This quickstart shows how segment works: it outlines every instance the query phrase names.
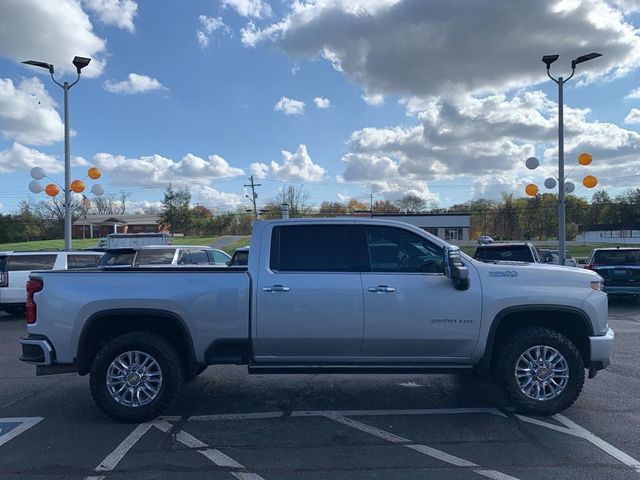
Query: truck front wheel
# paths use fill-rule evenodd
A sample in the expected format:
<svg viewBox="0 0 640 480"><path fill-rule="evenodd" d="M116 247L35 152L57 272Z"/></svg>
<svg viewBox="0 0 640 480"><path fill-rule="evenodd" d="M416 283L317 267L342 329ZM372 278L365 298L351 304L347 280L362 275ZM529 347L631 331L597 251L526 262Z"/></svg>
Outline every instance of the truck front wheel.
<svg viewBox="0 0 640 480"><path fill-rule="evenodd" d="M105 345L97 354L92 364L90 375L90 383L92 395L99 408L107 415L119 421L129 423L138 423L150 420L158 416L172 404L178 394L183 382L182 365L174 347L158 334L143 332L133 332L116 337Z"/></svg>
<svg viewBox="0 0 640 480"><path fill-rule="evenodd" d="M571 406L581 393L585 376L583 359L575 344L565 336L554 330L540 327L530 327L514 332L507 337L500 347L501 351L498 357L496 367L499 378L503 381L506 392L517 412L535 415L550 415L558 413Z"/></svg>

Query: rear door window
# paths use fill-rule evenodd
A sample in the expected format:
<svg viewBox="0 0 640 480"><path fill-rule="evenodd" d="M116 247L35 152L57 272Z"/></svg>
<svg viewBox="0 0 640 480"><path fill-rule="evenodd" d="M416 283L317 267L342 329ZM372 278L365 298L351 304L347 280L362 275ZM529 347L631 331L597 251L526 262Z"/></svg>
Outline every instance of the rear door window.
<svg viewBox="0 0 640 480"><path fill-rule="evenodd" d="M275 227L273 231L270 264L271 270L285 272L357 272L363 270L362 249L357 247L357 229L349 225L292 225Z"/></svg>
<svg viewBox="0 0 640 480"><path fill-rule="evenodd" d="M53 254L51 255L12 255L7 257L6 264L6 271L21 271L44 270L51 270L56 262L57 255Z"/></svg>
<svg viewBox="0 0 640 480"><path fill-rule="evenodd" d="M190 257L190 263L200 265L206 265L210 264L209 257L206 250L200 249L189 249Z"/></svg>
<svg viewBox="0 0 640 480"><path fill-rule="evenodd" d="M212 263L226 264L230 259L229 257L218 251L213 250L208 252L209 254L212 258Z"/></svg>
<svg viewBox="0 0 640 480"><path fill-rule="evenodd" d="M95 267L98 263L99 257L92 255L68 255L67 260L67 269L88 268Z"/></svg>
<svg viewBox="0 0 640 480"><path fill-rule="evenodd" d="M166 249L142 249L138 252L136 260L136 265L169 265L172 263L175 253L175 248L168 248Z"/></svg>

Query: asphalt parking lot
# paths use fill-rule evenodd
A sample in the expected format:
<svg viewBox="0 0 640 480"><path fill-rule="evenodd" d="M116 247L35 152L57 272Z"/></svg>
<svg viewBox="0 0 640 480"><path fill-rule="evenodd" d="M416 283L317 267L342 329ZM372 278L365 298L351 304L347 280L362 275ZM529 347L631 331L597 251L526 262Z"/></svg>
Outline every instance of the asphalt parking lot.
<svg viewBox="0 0 640 480"><path fill-rule="evenodd" d="M520 417L509 411L489 383L467 376L430 375L356 376L248 376L244 367L212 367L187 386L166 417L141 425L120 425L103 416L91 399L87 378L72 374L36 378L34 368L19 361L18 339L25 331L23 320L0 313L0 479L153 479L157 478L266 480L279 479L495 479L640 479L640 304L636 301L611 301L610 324L616 332L614 365L586 383L584 392L574 406L562 414L549 418Z"/></svg>

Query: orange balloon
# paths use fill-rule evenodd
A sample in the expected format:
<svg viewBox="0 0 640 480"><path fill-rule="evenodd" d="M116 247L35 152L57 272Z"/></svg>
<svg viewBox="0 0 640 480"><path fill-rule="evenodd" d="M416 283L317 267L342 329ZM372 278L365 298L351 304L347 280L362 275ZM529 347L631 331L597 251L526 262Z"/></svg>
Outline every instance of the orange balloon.
<svg viewBox="0 0 640 480"><path fill-rule="evenodd" d="M47 184L44 189L46 194L51 197L55 197L59 192L60 191L59 187L55 184Z"/></svg>
<svg viewBox="0 0 640 480"><path fill-rule="evenodd" d="M538 192L539 190L536 184L530 183L532 184L528 184L525 189L526 194L530 196L535 196Z"/></svg>
<svg viewBox="0 0 640 480"><path fill-rule="evenodd" d="M588 153L584 152L578 156L578 160L579 164L584 166L588 165L592 163L592 155Z"/></svg>
<svg viewBox="0 0 640 480"><path fill-rule="evenodd" d="M589 176L584 177L582 184L587 188L593 188L597 185L598 181L596 177L591 175L587 175Z"/></svg>
<svg viewBox="0 0 640 480"><path fill-rule="evenodd" d="M94 180L95 180L101 177L101 173L99 169L96 167L92 167L88 169L88 177Z"/></svg>
<svg viewBox="0 0 640 480"><path fill-rule="evenodd" d="M70 185L71 190L76 193L80 193L84 191L85 189L85 185L83 181L79 180L73 180Z"/></svg>

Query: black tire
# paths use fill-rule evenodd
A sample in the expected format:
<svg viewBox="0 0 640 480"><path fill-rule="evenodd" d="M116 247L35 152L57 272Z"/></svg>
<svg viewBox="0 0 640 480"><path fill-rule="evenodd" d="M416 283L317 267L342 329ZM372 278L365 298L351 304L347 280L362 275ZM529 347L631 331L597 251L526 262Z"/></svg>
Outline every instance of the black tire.
<svg viewBox="0 0 640 480"><path fill-rule="evenodd" d="M519 413L544 416L559 413L572 405L581 393L584 383L585 375L584 364L581 354L573 342L563 335L552 329L540 327L529 327L510 334L499 347L501 350L497 358L495 371L496 375L500 380L511 403ZM516 365L520 356L530 348L540 345L551 347L556 350L565 358L569 373L568 381L559 395L549 399L539 400L528 396L522 392L515 377Z"/></svg>
<svg viewBox="0 0 640 480"><path fill-rule="evenodd" d="M118 421L126 423L139 423L151 420L165 411L173 402L179 393L183 383L183 368L175 348L163 338L157 334L145 332L133 332L116 337L105 345L97 354L92 364L90 374L90 384L92 396L97 405L105 414ZM107 372L111 363L121 354L133 350L139 351L149 355L156 360L160 368L162 376L162 383L156 397L150 403L140 406L127 406L117 402L109 394L106 383Z"/></svg>

